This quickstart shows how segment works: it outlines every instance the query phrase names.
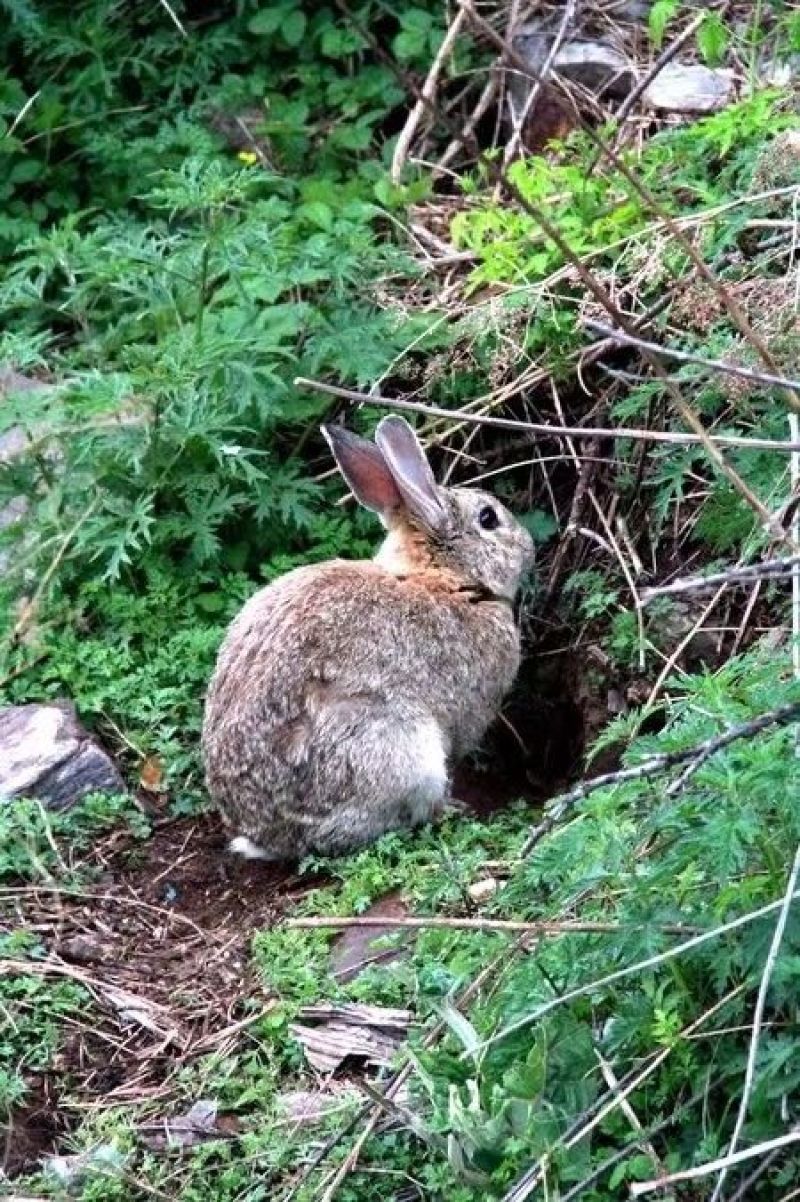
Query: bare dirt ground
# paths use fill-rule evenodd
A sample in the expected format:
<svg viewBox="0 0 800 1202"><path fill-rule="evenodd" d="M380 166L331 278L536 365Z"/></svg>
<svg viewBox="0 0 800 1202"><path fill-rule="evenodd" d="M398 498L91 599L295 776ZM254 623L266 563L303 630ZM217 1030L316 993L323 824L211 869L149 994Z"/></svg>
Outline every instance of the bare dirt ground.
<svg viewBox="0 0 800 1202"><path fill-rule="evenodd" d="M14 1117L6 1136L2 1167L9 1177L34 1168L42 1155L52 1152L83 1109L154 1100L169 1093L173 1075L199 1055L232 1047L239 1032L268 1008L269 999L248 967L248 943L255 930L273 925L287 905L320 882L307 876L300 880L291 869L241 861L225 854L225 836L214 814L158 823L150 838L141 842L116 835L96 849L94 860L102 868L95 882L76 891L33 886L8 891L14 913L11 924L32 930L47 949L48 957L34 971L82 984L94 998L96 1012L82 1021L66 1018L67 1037L50 1072L31 1078L29 1097Z"/></svg>
<svg viewBox="0 0 800 1202"><path fill-rule="evenodd" d="M14 1115L0 1153L0 1164L9 1178L36 1169L43 1157L63 1147L65 1137L87 1112L117 1105L163 1104L175 1091L177 1075L201 1055L231 1052L240 1044L242 1032L272 1007L273 1001L249 963L250 940L256 931L274 926L288 908L325 881L287 866L244 861L226 852L226 835L217 816L211 813L188 818L156 817L151 837L140 841L128 831L115 831L95 846L85 866L93 868L91 883L81 887L22 886L4 891L3 916L10 928L32 931L48 953L33 971L81 984L94 999L90 1014L65 1018L66 1037L50 1071L30 1077L27 1099ZM482 820L522 796L529 799L532 817L579 760L587 709L575 703L573 677L560 672L560 689L552 685L532 700L528 680L489 735L481 758L458 767L453 793ZM376 960L398 953L370 947L383 932L373 929L345 931L331 943L331 970L345 981ZM405 912L403 899L394 893L377 902L370 914L394 917Z"/></svg>

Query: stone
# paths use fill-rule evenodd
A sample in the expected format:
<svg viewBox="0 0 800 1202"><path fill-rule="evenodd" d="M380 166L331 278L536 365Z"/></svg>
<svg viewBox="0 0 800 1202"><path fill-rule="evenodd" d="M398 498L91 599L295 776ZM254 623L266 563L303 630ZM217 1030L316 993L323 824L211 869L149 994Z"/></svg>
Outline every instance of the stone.
<svg viewBox="0 0 800 1202"><path fill-rule="evenodd" d="M51 809L65 809L90 792L125 793L124 783L114 763L79 723L73 706L67 703L17 705L0 708L0 801L19 796L38 799Z"/></svg>
<svg viewBox="0 0 800 1202"><path fill-rule="evenodd" d="M552 65L551 71L594 92L610 98L622 98L628 94L636 82L636 72L626 56L607 42L572 40L564 43L559 47ZM534 78L541 72L548 59L555 35L543 33L535 27L523 27L513 38L513 49L529 65ZM516 75L514 106L524 105L524 99L533 83Z"/></svg>
<svg viewBox="0 0 800 1202"><path fill-rule="evenodd" d="M787 59L775 60L768 60L758 67L758 75L759 83L765 87L778 87L782 88L789 87L800 74L800 55L794 55Z"/></svg>
<svg viewBox="0 0 800 1202"><path fill-rule="evenodd" d="M698 64L688 65L670 63L665 65L644 91L641 104L653 110L695 114L715 112L724 107L734 99L735 91L734 74L731 70L709 68Z"/></svg>

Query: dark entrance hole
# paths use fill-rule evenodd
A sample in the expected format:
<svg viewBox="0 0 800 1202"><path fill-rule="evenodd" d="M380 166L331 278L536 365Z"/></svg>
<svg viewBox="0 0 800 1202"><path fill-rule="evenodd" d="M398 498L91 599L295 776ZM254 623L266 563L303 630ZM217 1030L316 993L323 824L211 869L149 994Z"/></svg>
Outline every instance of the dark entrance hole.
<svg viewBox="0 0 800 1202"><path fill-rule="evenodd" d="M519 799L530 801L532 807L539 807L578 774L585 743L586 723L579 692L580 668L575 652L569 647L553 653L543 649L524 658L514 689L504 707L503 713L489 729L480 749L456 768L454 776L454 796L463 801L479 816L486 816Z"/></svg>

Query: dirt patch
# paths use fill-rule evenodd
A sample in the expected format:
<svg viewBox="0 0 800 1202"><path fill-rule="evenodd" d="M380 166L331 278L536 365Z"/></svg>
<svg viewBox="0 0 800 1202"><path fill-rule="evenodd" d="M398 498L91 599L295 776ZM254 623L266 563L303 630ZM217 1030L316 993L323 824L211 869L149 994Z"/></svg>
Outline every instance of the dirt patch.
<svg viewBox="0 0 800 1202"><path fill-rule="evenodd" d="M286 907L320 882L278 866L243 861L225 852L225 836L216 815L158 823L151 837L140 844L118 831L93 850L92 863L100 867L97 879L77 890L62 891L33 887L13 891L14 926L34 929L49 954L34 971L81 984L93 998L91 1017L71 1016L66 1023L66 1037L44 1084L32 1078L28 1099L13 1117L6 1147L6 1174L30 1171L69 1128L71 1107L164 1102L171 1094L174 1075L195 1059L212 1051L224 1054L240 1044L248 1029L274 1003L248 964L249 941L255 930L273 925Z"/></svg>
<svg viewBox="0 0 800 1202"><path fill-rule="evenodd" d="M66 1134L68 1127L66 1116L59 1110L57 1097L54 1093L54 1081L49 1075L37 1076L30 1082L26 1103L7 1119L0 1168L0 1178L12 1179L35 1165L43 1158L55 1152L59 1140Z"/></svg>

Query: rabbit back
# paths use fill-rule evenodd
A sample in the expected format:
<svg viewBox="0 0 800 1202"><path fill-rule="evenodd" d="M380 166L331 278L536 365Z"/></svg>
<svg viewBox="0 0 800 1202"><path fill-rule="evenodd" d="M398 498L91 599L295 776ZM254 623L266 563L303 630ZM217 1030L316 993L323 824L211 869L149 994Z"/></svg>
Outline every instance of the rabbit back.
<svg viewBox="0 0 800 1202"><path fill-rule="evenodd" d="M448 761L476 745L516 674L519 657L518 634L508 605L476 602L438 572L397 575L372 562L334 561L295 570L259 592L247 603L225 637L208 695L202 736L208 787L231 829L281 859L314 850L336 853L376 838L383 831L428 820L447 794Z"/></svg>

